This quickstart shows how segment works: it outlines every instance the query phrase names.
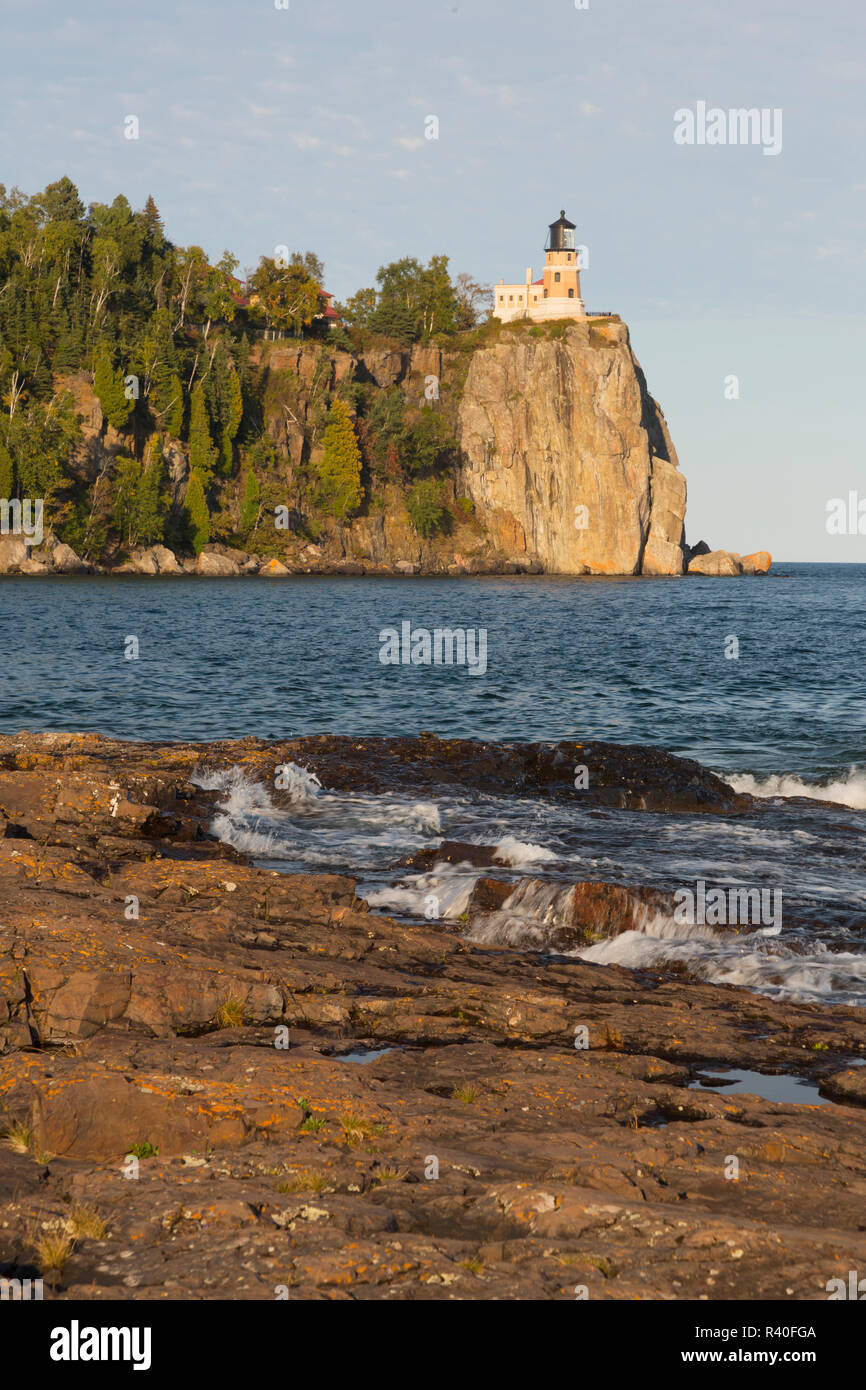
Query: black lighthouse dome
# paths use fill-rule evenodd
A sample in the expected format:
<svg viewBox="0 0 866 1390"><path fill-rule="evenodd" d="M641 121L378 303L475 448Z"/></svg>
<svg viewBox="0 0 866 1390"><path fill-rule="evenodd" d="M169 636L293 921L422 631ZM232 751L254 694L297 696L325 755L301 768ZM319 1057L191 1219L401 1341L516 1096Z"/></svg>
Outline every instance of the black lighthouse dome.
<svg viewBox="0 0 866 1390"><path fill-rule="evenodd" d="M573 251L575 247L574 233L575 229L575 224L568 220L563 209L559 218L549 226L548 238L544 251Z"/></svg>

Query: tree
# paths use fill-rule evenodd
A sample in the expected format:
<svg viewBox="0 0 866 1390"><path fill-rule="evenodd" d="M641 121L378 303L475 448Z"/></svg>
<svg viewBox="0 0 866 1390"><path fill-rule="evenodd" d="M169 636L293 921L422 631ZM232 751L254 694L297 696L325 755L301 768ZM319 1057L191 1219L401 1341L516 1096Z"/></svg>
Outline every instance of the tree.
<svg viewBox="0 0 866 1390"><path fill-rule="evenodd" d="M80 223L84 220L85 209L80 199L77 187L66 175L59 180L48 185L42 194L35 197L34 202L47 223L64 222Z"/></svg>
<svg viewBox="0 0 866 1390"><path fill-rule="evenodd" d="M222 457L224 469L227 473L231 468L233 452L233 442L237 434L243 415L243 399L240 381L234 366L230 366L229 374L227 415L222 432Z"/></svg>
<svg viewBox="0 0 866 1390"><path fill-rule="evenodd" d="M424 406L414 421L404 426L399 441L401 460L405 469L411 474L432 472L447 466L458 447L442 415L428 406Z"/></svg>
<svg viewBox="0 0 866 1390"><path fill-rule="evenodd" d="M376 393L366 421L370 442L371 462L374 472L384 477L397 477L400 472L400 446L405 425L404 417L405 405L403 393L394 385Z"/></svg>
<svg viewBox="0 0 866 1390"><path fill-rule="evenodd" d="M104 417L114 428L119 430L125 427L134 406L134 401L126 397L123 370L113 368L110 352L104 346L100 351L96 361L94 375L94 391L100 403Z"/></svg>
<svg viewBox="0 0 866 1390"><path fill-rule="evenodd" d="M376 278L379 287L377 308L370 318L370 326L376 331L410 339L426 338L435 332L450 333L456 331L459 323L459 302L448 272L448 257L434 255L425 267L414 258L406 257L379 268Z"/></svg>
<svg viewBox="0 0 866 1390"><path fill-rule="evenodd" d="M361 501L361 456L355 431L347 404L336 397L331 406L328 423L323 436L323 454L318 466L323 503L331 515L343 520L359 508Z"/></svg>
<svg viewBox="0 0 866 1390"><path fill-rule="evenodd" d="M243 415L243 398L240 380L226 346L226 339L220 336L212 352L210 367L204 380L205 394L214 437L220 441L219 448L220 471L226 475L230 473L233 459L233 442L237 434Z"/></svg>
<svg viewBox="0 0 866 1390"><path fill-rule="evenodd" d="M217 452L213 444L210 432L204 389L202 383L198 382L194 388L191 397L189 439L189 455L191 468L198 475L203 488L208 488L212 480L217 457Z"/></svg>
<svg viewBox="0 0 866 1390"><path fill-rule="evenodd" d="M0 440L0 500L10 500L14 495L14 468L12 458L6 446Z"/></svg>
<svg viewBox="0 0 866 1390"><path fill-rule="evenodd" d="M58 393L47 403L37 401L29 403L26 408L17 410L6 422L4 445L13 465L13 476L16 493L19 497L42 498L48 503L67 482L65 467L80 437L79 420L75 413L73 395L67 391Z"/></svg>
<svg viewBox="0 0 866 1390"><path fill-rule="evenodd" d="M273 258L262 257L251 279L252 305L255 312L263 316L268 327L287 333L292 333L311 323L314 316L323 310L324 304L322 293L321 280L312 276L309 267L314 263L321 270L321 263L308 252L304 258L294 252L286 266L280 265Z"/></svg>
<svg viewBox="0 0 866 1390"><path fill-rule="evenodd" d="M425 538L431 536L443 528L448 515L447 511L441 504L441 487L431 478L414 483L407 500L407 509L411 520L417 531Z"/></svg>
<svg viewBox="0 0 866 1390"><path fill-rule="evenodd" d="M175 326L176 330L183 329L187 314L197 304L206 285L210 268L204 251L199 246L191 246L187 248L180 248L176 256L177 288L173 298L178 310L178 318Z"/></svg>
<svg viewBox="0 0 866 1390"><path fill-rule="evenodd" d="M474 280L468 273L464 272L456 276L455 291L458 304L458 328L469 329L476 326L485 313L489 315L493 301L493 292L491 286Z"/></svg>
<svg viewBox="0 0 866 1390"><path fill-rule="evenodd" d="M246 476L240 518L240 533L245 536L254 530L258 522L260 506L260 487L254 468L250 465Z"/></svg>
<svg viewBox="0 0 866 1390"><path fill-rule="evenodd" d="M148 545L162 540L165 515L167 505L163 490L164 468L158 440L155 436L149 442L143 462L120 454L116 461L113 518L115 526L125 544L131 547L142 543Z"/></svg>
<svg viewBox="0 0 866 1390"><path fill-rule="evenodd" d="M179 438L183 430L184 412L184 396L182 384L177 373L170 373L161 385L154 404L167 432L175 438Z"/></svg>
<svg viewBox="0 0 866 1390"><path fill-rule="evenodd" d="M229 251L225 251L215 267L208 266L203 278L202 291L202 305L207 318L204 336L207 340L212 321L232 322L236 313L234 275L239 262Z"/></svg>
<svg viewBox="0 0 866 1390"><path fill-rule="evenodd" d="M193 549L198 555L210 538L210 516L201 477L195 469L191 474L184 502L184 509L190 530Z"/></svg>
<svg viewBox="0 0 866 1390"><path fill-rule="evenodd" d="M373 332L397 340L402 343L410 343L418 338L416 315L413 309L394 299L379 304L369 320L369 327Z"/></svg>
<svg viewBox="0 0 866 1390"><path fill-rule="evenodd" d="M377 306L377 291L373 288L361 288L343 305L335 306L340 314L350 325L360 328L369 327Z"/></svg>

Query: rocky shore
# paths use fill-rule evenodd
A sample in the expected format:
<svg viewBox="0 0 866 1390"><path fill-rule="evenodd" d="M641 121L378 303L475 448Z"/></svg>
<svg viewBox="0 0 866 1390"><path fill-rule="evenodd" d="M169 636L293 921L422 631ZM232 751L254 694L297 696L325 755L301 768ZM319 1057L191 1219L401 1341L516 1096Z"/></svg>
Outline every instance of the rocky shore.
<svg viewBox="0 0 866 1390"><path fill-rule="evenodd" d="M0 736L0 1177L0 1277L44 1277L46 1297L104 1299L199 1298L825 1300L829 1281L865 1267L866 1018L854 1008L782 1004L739 988L705 985L676 972L632 971L571 958L479 945L453 922L393 920L369 909L349 877L264 870L214 838L210 829L218 796L192 781L197 771L239 767L274 790L274 769L291 760L334 788L481 786L527 795L565 796L577 755L591 755L596 807L735 816L751 803L697 764L656 751L608 744L475 745L433 738L252 740L211 744L131 744L79 733ZM585 882L574 886L573 936L612 934L631 926L648 890ZM800 1076L815 1084L796 1105L699 1085L707 1071L727 1067ZM475 925L502 903L494 876L480 880L469 915ZM438 858L459 858L466 848L438 846Z"/></svg>
<svg viewBox="0 0 866 1390"><path fill-rule="evenodd" d="M161 544L135 549L126 561L110 566L84 561L67 545L51 541L37 548L18 536L0 538L0 575L102 575L195 576L213 578L252 576L279 578L295 574L311 574L397 577L415 575L458 575L543 574L545 569L537 560L509 558L494 551L468 557L458 552L436 559L364 560L347 559L332 548L311 543L298 548L288 564L274 557L267 558L218 543L208 544L199 555L182 557ZM773 560L767 551L745 556L725 551L712 551L703 543L688 553L685 573L710 577L767 574Z"/></svg>

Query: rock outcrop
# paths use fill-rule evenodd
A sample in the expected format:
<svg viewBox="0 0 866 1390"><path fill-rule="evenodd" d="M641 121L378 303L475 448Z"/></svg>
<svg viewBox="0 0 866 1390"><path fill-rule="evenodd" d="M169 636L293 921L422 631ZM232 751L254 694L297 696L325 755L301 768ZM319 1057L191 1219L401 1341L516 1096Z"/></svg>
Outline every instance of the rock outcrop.
<svg viewBox="0 0 866 1390"><path fill-rule="evenodd" d="M273 485L291 521L282 531L267 532L262 548L290 573L377 574L498 574L533 573L651 575L766 573L771 559L765 552L689 564L710 546L687 547L685 538L686 484L663 413L650 394L624 323L614 317L567 323L488 325L470 340L456 339L445 349L431 343L402 348L371 345L357 355L320 342L257 343L251 361L262 393L263 431L274 454ZM412 479L401 473L397 432L388 446L395 454L363 513L342 521L326 514L308 484L321 454L321 416L332 393L351 380L366 391L365 449L377 392L400 392L408 421L429 403L438 411L447 447L436 481L443 510L438 532L420 534L407 507ZM98 569L97 560L121 573L223 576L259 573L261 559L223 544L208 544L200 557L172 553L162 545L120 550L108 510L100 518L111 539L104 553L88 552L86 562L52 536L35 552L26 537L0 536L0 573L77 573ZM82 440L71 465L78 486L92 491L120 453L135 453L142 440L107 426L89 380L80 374L69 383L82 421ZM181 503L189 472L185 444L166 437L162 444L172 505ZM238 476L221 479L213 502L227 538L240 523L241 493Z"/></svg>
<svg viewBox="0 0 866 1390"><path fill-rule="evenodd" d="M228 556L207 551L203 551L197 558L195 569L196 573L213 577L233 577L239 575L240 571L238 564Z"/></svg>
<svg viewBox="0 0 866 1390"><path fill-rule="evenodd" d="M162 545L154 545L146 548L134 550L128 561L117 567L116 572L127 572L141 574L161 574L178 575L183 572L173 551Z"/></svg>
<svg viewBox="0 0 866 1390"><path fill-rule="evenodd" d="M397 921L367 909L350 878L334 874L281 875L254 865L207 833L217 796L189 782L195 768L282 761L296 744L133 745L85 734L0 736L0 1277L44 1277L46 1300L257 1299L574 1300L576 1284L593 1300L826 1300L829 1277L866 1266L862 1203L866 1177L866 1023L861 1009L793 1004L648 969L637 971L482 944L475 933L503 904L499 883L475 903L469 935L455 923ZM612 884L580 883L571 891L565 933L626 931L657 896ZM725 1090L705 1072L722 1066L805 1075L837 1104L785 1104ZM608 769L649 787L665 769L607 745ZM500 767L482 750L487 776L507 776L507 748ZM392 764L413 772L409 751L395 742ZM738 1155L740 1181L726 1181L730 1154ZM515 779L527 769L525 748L510 766Z"/></svg>
<svg viewBox="0 0 866 1390"><path fill-rule="evenodd" d="M687 573L715 577L727 577L744 574L751 575L763 575L769 571L772 561L770 554L764 551L745 556L722 550L712 551L703 543L687 556Z"/></svg>
<svg viewBox="0 0 866 1390"><path fill-rule="evenodd" d="M631 350L626 326L618 322L568 325L560 334L521 325L473 354L459 411L458 436L463 456L459 487L471 498L480 521L497 537L504 553L536 559L548 573L683 574L686 485L662 412L647 391L643 374Z"/></svg>
<svg viewBox="0 0 866 1390"><path fill-rule="evenodd" d="M739 575L741 571L738 557L731 553L723 550L713 550L696 556L688 562L688 573L714 577Z"/></svg>
<svg viewBox="0 0 866 1390"><path fill-rule="evenodd" d="M742 573L747 574L766 574L769 570L772 563L772 558L768 551L760 551L751 554L739 557Z"/></svg>
<svg viewBox="0 0 866 1390"><path fill-rule="evenodd" d="M0 535L0 575L19 572L29 553L28 546L24 538L13 534Z"/></svg>

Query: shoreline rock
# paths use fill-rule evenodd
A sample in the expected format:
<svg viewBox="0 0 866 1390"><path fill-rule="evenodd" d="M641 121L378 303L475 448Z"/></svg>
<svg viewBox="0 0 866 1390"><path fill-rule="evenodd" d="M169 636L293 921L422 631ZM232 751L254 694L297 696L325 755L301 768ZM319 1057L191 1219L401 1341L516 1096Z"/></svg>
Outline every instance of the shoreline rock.
<svg viewBox="0 0 866 1390"><path fill-rule="evenodd" d="M129 744L90 733L0 736L0 1134L0 1274L40 1273L36 1229L74 1230L76 1203L98 1208L105 1232L77 1235L61 1268L42 1267L50 1299L272 1298L279 1284L295 1298L569 1299L579 1283L593 1299L822 1300L835 1273L866 1264L861 1195L866 1185L866 1077L866 1016L856 1008L791 1004L661 971L631 970L475 943L456 924L393 920L367 908L350 878L334 874L281 874L254 865L208 833L218 795L189 782L198 767L269 766L302 748L338 781L369 762L368 785L403 767L405 784L455 776L466 750L428 736L357 754L327 738L271 744L253 738L215 744ZM710 1069L729 1066L808 1077L830 1103L791 1104L699 1085ZM591 883L574 888L576 921L614 931L648 903L647 890ZM610 784L677 791L674 764L599 744L606 754ZM554 755L481 746L481 777L502 784L559 773ZM727 1181L733 1154L740 1181Z"/></svg>

